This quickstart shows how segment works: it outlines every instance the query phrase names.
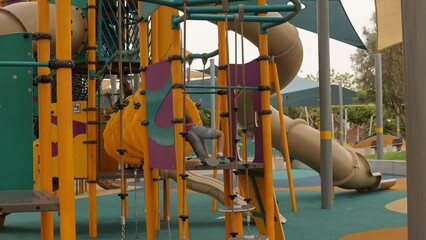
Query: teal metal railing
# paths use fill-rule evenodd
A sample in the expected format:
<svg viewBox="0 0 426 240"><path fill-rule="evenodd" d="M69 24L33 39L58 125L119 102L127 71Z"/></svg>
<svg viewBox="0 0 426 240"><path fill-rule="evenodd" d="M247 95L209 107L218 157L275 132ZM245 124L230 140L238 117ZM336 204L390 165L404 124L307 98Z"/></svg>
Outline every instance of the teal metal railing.
<svg viewBox="0 0 426 240"><path fill-rule="evenodd" d="M135 49L139 47L139 37L138 39L139 30L137 25L138 21L138 10L137 1L129 1L125 0L122 5L122 20L121 18L122 26L122 35L118 36L119 23L118 14L118 4L117 0L105 0L99 2L97 38L98 36L98 61L104 62L117 52L119 48L118 41L120 36L122 39L122 44L121 49L125 51ZM134 57L133 59L134 63L139 61L139 57Z"/></svg>
<svg viewBox="0 0 426 240"><path fill-rule="evenodd" d="M249 0L250 1L227 0L230 5L216 6L214 4L222 4L224 2L221 0L141 0L144 2L153 3L175 8L181 11L185 10L187 14L186 19L189 20L225 21L234 21L236 13L244 13L243 19L239 21L252 22L260 22L260 30L263 34L270 28L288 21L297 15L300 11L302 7L299 0L291 0L288 2L283 1L283 4L272 4L263 6L257 5L255 1ZM180 23L185 20L185 16L176 16L173 20L173 28L178 28ZM281 12L281 16L259 16L258 13L266 13L268 12ZM283 12L289 13L283 16ZM211 3L211 7L207 5Z"/></svg>

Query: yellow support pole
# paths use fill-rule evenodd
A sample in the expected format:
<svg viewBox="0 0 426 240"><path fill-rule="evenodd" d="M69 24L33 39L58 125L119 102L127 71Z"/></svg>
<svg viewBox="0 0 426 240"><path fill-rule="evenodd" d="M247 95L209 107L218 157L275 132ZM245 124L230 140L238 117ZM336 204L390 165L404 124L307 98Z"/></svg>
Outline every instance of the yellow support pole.
<svg viewBox="0 0 426 240"><path fill-rule="evenodd" d="M180 175L185 173L184 165L183 152L183 139L180 133L183 132L183 123L174 123L174 133L176 157L176 171L177 175L178 197L178 205L179 227L179 239L189 239L188 228L188 220L183 217L188 216L186 207L187 203L185 184L185 180ZM173 118L178 119L183 119L183 100L182 89L178 88L174 88L172 91L173 103ZM171 64L172 72L172 84L181 84L182 82L181 60L177 58L173 60ZM181 56L180 39L180 29L172 29L172 56Z"/></svg>
<svg viewBox="0 0 426 240"><path fill-rule="evenodd" d="M163 6L160 6L156 12L155 11L154 19L152 22L153 25L151 35L152 33L152 62L155 63L163 60L168 58L170 50L172 37L171 34L171 18L172 14L178 14L178 10ZM159 209L159 181L154 181L152 195L154 198L154 205L155 209ZM163 205L164 209L164 218L167 219L167 215L169 215L170 209L170 205L165 200ZM155 179L159 179L159 169L153 169L152 177ZM159 230L160 229L158 212L156 216L156 229ZM166 187L168 184L169 179L164 179ZM170 189L164 189L165 195L170 195L166 192Z"/></svg>
<svg viewBox="0 0 426 240"><path fill-rule="evenodd" d="M153 181L152 174L152 170L150 166L147 126L142 125L143 144L142 142L144 159L143 163L144 165L143 169L144 173L145 202L146 216L146 232L147 240L155 240L155 210L153 202L153 198L151 197ZM148 66L148 56L147 27L147 22L142 20L139 24L140 57L140 64L142 68ZM146 109L146 95L141 95L141 108L138 110L141 111L142 118L146 120L147 116ZM146 86L146 76L145 71L140 71L140 90L145 92ZM139 17L142 17L142 3L140 0L138 4L139 10Z"/></svg>
<svg viewBox="0 0 426 240"><path fill-rule="evenodd" d="M58 124L58 153L59 181L60 197L59 201L60 207L59 213L60 215L60 238L64 240L76 238L75 223L75 204L73 187L74 173L73 150L73 135L72 116L73 112L72 97L72 72L71 68L62 67L57 69L57 86ZM57 36L56 47L56 56L58 60L72 60L71 49L71 4L70 0L62 0L56 2L56 32Z"/></svg>
<svg viewBox="0 0 426 240"><path fill-rule="evenodd" d="M83 179L76 180L78 181L78 194L82 194L84 192L83 183Z"/></svg>
<svg viewBox="0 0 426 240"><path fill-rule="evenodd" d="M179 14L179 10L162 6L158 8L158 22L157 26L159 30L157 32L158 38L156 44L157 45L156 50L157 48L156 57L157 61L161 61L166 59L169 57L171 48L171 31L171 16L174 15Z"/></svg>
<svg viewBox="0 0 426 240"><path fill-rule="evenodd" d="M97 111L93 111L96 109L96 80L91 78L91 72L96 72L96 0L88 0L88 46L87 50L88 70L88 97L87 106L89 110L87 116L88 122L97 120ZM89 189L88 193L89 223L89 237L93 238L97 237L97 195L96 191L97 183L96 185L97 173L97 152L98 144L88 144L87 153ZM97 126L92 124L87 124L87 140L97 140Z"/></svg>
<svg viewBox="0 0 426 240"><path fill-rule="evenodd" d="M218 25L219 59L219 66L228 66L227 40L226 35L227 27L225 22L219 22ZM243 234L242 225L242 212L236 212L232 213L228 212L225 215L226 234L225 237L229 238L231 232L237 232L239 236ZM223 170L224 190L224 206L232 206L232 200L227 196L233 195L232 176L232 170ZM230 143L229 138L230 136L229 131L230 133L229 117L225 114L221 116L221 121L222 131L224 134L225 143L224 144L224 155L229 157L230 153ZM227 70L222 68L218 70L218 86L227 86ZM227 94L226 96L225 94L220 96L220 105L221 113L229 113L228 102Z"/></svg>
<svg viewBox="0 0 426 240"><path fill-rule="evenodd" d="M151 22L152 26L151 31L151 57L152 63L156 63L159 62L159 51L160 27L159 23L160 19L160 10L162 7L160 6L152 15L152 20ZM152 190L151 195L153 199L153 207L155 211L154 219L155 229L157 232L159 229L159 224L158 213L159 201L158 194L159 188L158 181L153 181L152 184ZM159 173L158 169L152 169L152 178L154 179L158 179L159 177Z"/></svg>
<svg viewBox="0 0 426 240"><path fill-rule="evenodd" d="M247 150L247 131L243 131L241 135L242 141L242 160L244 161L248 161ZM240 180L239 182L239 192L242 197L245 198L247 197L246 193L244 191L244 186L242 182Z"/></svg>
<svg viewBox="0 0 426 240"><path fill-rule="evenodd" d="M227 78L226 69L222 68L228 64L227 59L227 53L226 32L226 27L224 22L218 22L218 32L219 54L219 66L223 66L222 67L218 69L218 86L226 86ZM231 201L228 197L231 193L230 181L231 179L230 170L223 170L224 192L224 206L231 206ZM229 129L228 118L221 116L220 120L222 129L224 136L225 141L224 146L224 155L228 157L229 151ZM229 238L232 227L231 215L229 213L225 213L225 224L226 230L225 235L225 239ZM226 95L219 95L220 105L216 106L220 108L220 113L224 112L228 112L228 104Z"/></svg>
<svg viewBox="0 0 426 240"><path fill-rule="evenodd" d="M272 158L271 121L271 117L269 113L270 109L270 91L261 91L261 110L264 114L261 114L262 124L263 150L264 166L264 187L265 185L264 195L266 200L264 204L266 233L270 240L275 240L274 211L274 201L273 178L272 173L273 169L272 162ZM269 75L269 62L266 58L260 61L260 86L270 86ZM268 56L268 41L267 34L259 33L259 52L260 56ZM266 0L257 0L258 5L266 5ZM259 16L265 16L265 13L260 13Z"/></svg>
<svg viewBox="0 0 426 240"><path fill-rule="evenodd" d="M159 61L158 54L159 48L158 50L159 34L160 31L159 26L159 9L157 9L151 16L151 54L152 62L155 63Z"/></svg>
<svg viewBox="0 0 426 240"><path fill-rule="evenodd" d="M51 83L38 83L39 99L38 97L39 103L38 105L39 109L39 145L41 162L40 163L41 188L49 192L52 192L52 150L51 143L52 139L51 124ZM48 0L38 0L38 6L37 32L50 32L49 9L50 4ZM53 212L41 212L41 239L50 240L54 238L53 217ZM39 39L37 42L38 62L46 62L50 60L50 39ZM38 67L38 75L47 75L51 71L46 67Z"/></svg>
<svg viewBox="0 0 426 240"><path fill-rule="evenodd" d="M297 211L297 207L294 188L291 165L290 160L290 156L288 147L288 143L287 134L285 126L285 120L283 111L283 107L282 100L280 92L280 88L277 69L276 62L273 61L271 64L272 72L272 79L274 83L275 92L277 97L277 104L279 112L280 123L281 127L281 133L283 145L285 159L288 178L288 182L289 186L291 202L292 206L292 211L295 212Z"/></svg>
<svg viewBox="0 0 426 240"><path fill-rule="evenodd" d="M242 156L244 161L245 161L249 160L247 158L247 134L248 133L244 132L242 134Z"/></svg>
<svg viewBox="0 0 426 240"><path fill-rule="evenodd" d="M215 122L215 128L219 130L220 126L221 123L219 119L220 119L220 107L221 103L220 100L221 100L220 96L216 96L216 103L215 116L216 121ZM214 198L212 198L212 210L213 212L217 211L217 204L216 206L217 200ZM213 177L214 179L218 179L218 171L219 170L215 169L213 171ZM213 156L217 156L218 150L216 146L215 149L214 153L213 151ZM214 143L217 144L217 140L212 140L216 142ZM213 109L212 110L213 112Z"/></svg>

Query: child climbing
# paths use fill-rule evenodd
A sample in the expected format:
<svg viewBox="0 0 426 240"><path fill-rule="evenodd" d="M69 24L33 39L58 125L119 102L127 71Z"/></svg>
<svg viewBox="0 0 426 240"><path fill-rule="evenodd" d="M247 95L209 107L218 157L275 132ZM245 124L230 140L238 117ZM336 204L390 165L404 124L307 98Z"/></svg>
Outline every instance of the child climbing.
<svg viewBox="0 0 426 240"><path fill-rule="evenodd" d="M224 135L222 131L211 128L208 128L194 123L191 116L187 113L185 114L186 122L186 126L185 124L187 134L186 138L193 148L195 153L196 153L202 163L212 166L216 166L220 163L225 164L230 162L229 159L225 158L223 154L224 144ZM217 139L218 154L217 159L209 158L208 150L204 139Z"/></svg>

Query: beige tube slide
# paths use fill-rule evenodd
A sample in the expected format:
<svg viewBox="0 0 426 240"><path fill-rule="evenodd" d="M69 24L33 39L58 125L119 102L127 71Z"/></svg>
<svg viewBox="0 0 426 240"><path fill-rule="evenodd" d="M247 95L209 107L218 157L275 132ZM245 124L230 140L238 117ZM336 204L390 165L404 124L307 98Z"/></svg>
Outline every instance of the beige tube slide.
<svg viewBox="0 0 426 240"><path fill-rule="evenodd" d="M224 197L225 199L224 191L224 187L223 182L220 181L211 177L201 175L193 171L187 171L188 177L186 181L186 185L190 190L205 194L210 196L214 198L224 205ZM161 170L160 173L163 179L170 178L176 181L176 171L172 170ZM236 204L242 205L246 205L246 203L241 195L237 195ZM285 217L279 214L279 216L281 223L285 223L286 221Z"/></svg>
<svg viewBox="0 0 426 240"><path fill-rule="evenodd" d="M396 183L396 179L382 180L380 172L372 173L368 161L361 155L340 145L338 142L333 140L332 145L333 180L335 186L347 189L355 189L362 192L389 188ZM287 128L289 150L292 157L296 158L315 170L319 172L320 166L320 135L319 131L311 127L303 120L300 119L294 120L285 116L286 130ZM273 147L283 152L280 131L279 113L276 109L272 109L272 141Z"/></svg>
<svg viewBox="0 0 426 240"><path fill-rule="evenodd" d="M396 183L396 179L382 180L380 173L372 173L368 161L362 156L342 146L333 140L332 147L333 177L334 185L348 189L356 189L359 191L370 191L389 188ZM277 64L280 86L283 89L289 82L293 80L300 68L303 56L303 49L299 38L297 29L289 23L285 23L268 30L269 55L274 56ZM305 121L301 120L294 120L288 117L285 117L286 128L288 136L289 149L291 156L303 162L310 167L319 172L320 166L320 135L319 131L307 125ZM276 109L271 106L272 113L271 117L272 121L272 146L283 153L282 140L280 128L279 113ZM245 23L244 28L245 37L258 47L258 27L253 23ZM252 106L247 106L247 112L239 111L237 117L238 122L242 125L245 113L247 129L253 129L254 113ZM237 98L237 102L241 107L243 103L243 94L246 94L248 100L251 96L251 92L241 93Z"/></svg>
<svg viewBox="0 0 426 240"><path fill-rule="evenodd" d="M206 194L214 198L223 204L224 204L224 189L223 182L213 178L206 176L201 175L193 171L187 171L188 177L186 182L188 189L201 193ZM170 170L162 170L160 173L163 178L168 177L176 181L176 171ZM241 205L245 205L246 204L240 194L237 199L237 203Z"/></svg>
<svg viewBox="0 0 426 240"><path fill-rule="evenodd" d="M37 2L23 2L19 3L13 4L0 9L0 34L6 34L20 32L29 32L33 33L37 32ZM87 22L83 13L79 8L72 6L71 10L72 50L73 56L78 55L85 47L87 36ZM51 3L49 12L50 16L50 34L52 35L51 46L51 54L55 56L56 30L55 22L56 14L56 6ZM36 51L36 41L33 41L33 47L35 53Z"/></svg>

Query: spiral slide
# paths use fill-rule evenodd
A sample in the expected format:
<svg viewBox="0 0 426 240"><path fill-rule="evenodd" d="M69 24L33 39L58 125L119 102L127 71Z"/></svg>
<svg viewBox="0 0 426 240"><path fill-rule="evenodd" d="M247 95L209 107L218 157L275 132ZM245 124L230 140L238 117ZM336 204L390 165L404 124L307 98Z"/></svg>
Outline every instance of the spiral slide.
<svg viewBox="0 0 426 240"><path fill-rule="evenodd" d="M206 176L201 175L193 171L187 171L188 177L187 181L187 185L188 189L201 193L206 194L214 198L223 204L224 204L224 193L223 188L224 190L223 182L213 178ZM176 181L176 171L172 170L162 170L160 173L163 178L168 177ZM246 204L240 195L237 199L237 203L241 205L245 205Z"/></svg>
<svg viewBox="0 0 426 240"><path fill-rule="evenodd" d="M363 156L348 149L333 140L332 147L333 177L334 185L347 189L356 189L359 191L371 191L390 188L396 183L396 179L383 180L381 174L377 172L373 173L368 162ZM269 55L275 56L281 88L285 87L296 75L302 62L303 51L298 34L297 29L289 23L285 23L269 30L268 35ZM299 119L295 120L285 116L285 121L288 138L289 150L292 156L306 164L310 167L319 172L320 166L320 132L317 130L307 125L305 121ZM272 146L283 153L282 141L280 128L279 113L276 109L271 106L272 113L271 117L272 121L271 125L272 129ZM248 106L245 113L239 110L237 118L241 124L246 114L247 129L254 129L254 120L253 109ZM246 23L244 27L245 37L253 43L258 46L257 29L253 23ZM251 96L251 92L239 94L241 95L245 94L248 100ZM242 96L238 96L236 101L241 101Z"/></svg>
<svg viewBox="0 0 426 240"><path fill-rule="evenodd" d="M332 148L333 176L334 185L347 189L355 189L362 192L388 189L396 184L396 179L383 180L381 174L377 172L373 173L368 162L365 157L353 151L341 146L337 141L332 141ZM307 125L306 121L300 120L295 120L285 117L286 129L287 128L289 149L292 156L301 161L310 167L319 172L320 166L320 135L319 131ZM279 149L283 152L281 140L279 133L279 114L276 109L272 109L272 143L274 148Z"/></svg>
<svg viewBox="0 0 426 240"><path fill-rule="evenodd" d="M187 171L188 177L186 183L187 188L193 191L211 196L223 204L225 199L224 188L223 182L214 178L208 176L204 176L197 173L193 171ZM176 181L176 171L172 170L161 170L160 173L163 178L170 178ZM236 204L241 205L245 205L247 204L242 196L239 194L236 200ZM281 223L285 223L286 221L285 217L283 216L277 211L277 217L279 217Z"/></svg>

